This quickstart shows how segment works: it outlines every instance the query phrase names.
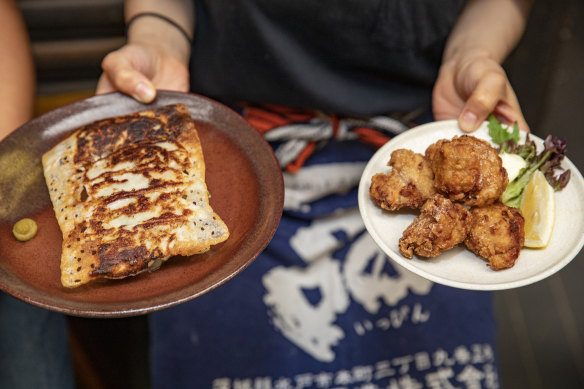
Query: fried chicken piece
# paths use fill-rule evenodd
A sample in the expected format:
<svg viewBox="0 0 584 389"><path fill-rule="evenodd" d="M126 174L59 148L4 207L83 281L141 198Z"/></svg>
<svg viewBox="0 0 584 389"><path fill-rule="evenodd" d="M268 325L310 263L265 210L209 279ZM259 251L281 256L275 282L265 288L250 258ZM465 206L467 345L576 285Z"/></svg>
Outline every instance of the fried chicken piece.
<svg viewBox="0 0 584 389"><path fill-rule="evenodd" d="M394 211L403 208L407 208L418 209L429 198L435 194L434 184L433 183L434 175L428 162L423 155L419 154L407 149L398 149L392 152L388 165L393 169L386 174L380 173L373 176L371 181L370 192L370 196L375 203L382 208L387 210Z"/></svg>
<svg viewBox="0 0 584 389"><path fill-rule="evenodd" d="M522 247L524 242L524 219L519 210L498 202L486 207L472 209L473 221L471 229L465 241L466 247L479 256L489 261L489 266L495 270L499 270L512 267L519 256Z"/></svg>
<svg viewBox="0 0 584 389"><path fill-rule="evenodd" d="M472 224L472 218L471 214L464 206L452 202L440 194L437 194L425 202L421 209L420 215L416 217L410 226L404 231L402 236L399 241L399 248L401 253L406 257L411 259L414 253L423 257L434 257L450 249L464 241L469 231Z"/></svg>
<svg viewBox="0 0 584 389"><path fill-rule="evenodd" d="M447 139L441 139L427 147L426 151L425 152L425 157L431 164L431 162L434 158L436 154L440 149L443 143L450 141Z"/></svg>
<svg viewBox="0 0 584 389"><path fill-rule="evenodd" d="M456 136L451 140L441 140L427 148L425 155L429 161L434 173L434 185L438 192L442 193L451 200L463 202L465 205L481 207L491 204L498 200L508 184L508 176L496 149L491 146L488 142L469 135Z"/></svg>

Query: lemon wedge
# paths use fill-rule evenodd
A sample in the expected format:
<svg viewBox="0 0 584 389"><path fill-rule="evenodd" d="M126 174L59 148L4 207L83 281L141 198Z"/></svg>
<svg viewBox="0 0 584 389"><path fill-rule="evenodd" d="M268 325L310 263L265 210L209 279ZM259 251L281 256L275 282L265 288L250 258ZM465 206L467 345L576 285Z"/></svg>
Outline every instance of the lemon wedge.
<svg viewBox="0 0 584 389"><path fill-rule="evenodd" d="M555 205L554 190L549 184L541 171L537 170L533 173L523 193L520 205L520 209L525 220L525 239L524 246L531 248L542 248L547 246L551 237L555 220Z"/></svg>

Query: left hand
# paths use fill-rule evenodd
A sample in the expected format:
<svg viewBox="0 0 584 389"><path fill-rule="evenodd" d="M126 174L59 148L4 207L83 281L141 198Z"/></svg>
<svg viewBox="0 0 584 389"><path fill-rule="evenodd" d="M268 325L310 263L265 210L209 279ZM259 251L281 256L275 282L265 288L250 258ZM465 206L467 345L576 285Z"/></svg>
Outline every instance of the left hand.
<svg viewBox="0 0 584 389"><path fill-rule="evenodd" d="M96 93L100 94L118 91L131 96L143 103L150 103L156 98L156 89L164 89L185 92L189 91L189 71L187 65L175 56L168 54L170 43L161 48L160 45L140 43L135 43L126 45L119 49L108 54L102 62L103 73L98 82Z"/></svg>
<svg viewBox="0 0 584 389"><path fill-rule="evenodd" d="M503 123L511 125L517 122L519 128L525 131L530 131L523 115L517 98L501 65L486 55L478 54L452 57L442 64L433 92L433 112L436 120L457 119L462 130L468 132L475 131L488 116L492 113Z"/></svg>

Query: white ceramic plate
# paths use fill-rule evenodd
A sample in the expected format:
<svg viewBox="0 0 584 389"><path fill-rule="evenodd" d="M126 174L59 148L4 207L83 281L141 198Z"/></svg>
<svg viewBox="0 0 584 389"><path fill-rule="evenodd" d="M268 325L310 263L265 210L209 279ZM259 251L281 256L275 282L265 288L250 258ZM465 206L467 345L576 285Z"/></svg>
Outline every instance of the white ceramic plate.
<svg viewBox="0 0 584 389"><path fill-rule="evenodd" d="M550 276L566 266L578 253L584 245L584 179L574 164L566 158L562 164L572 171L570 182L563 190L556 192L556 214L554 231L549 245L543 249L523 249L514 267L500 271L494 271L487 266L485 261L466 249L461 245L435 258L425 259L416 256L412 259L407 259L400 254L398 244L399 238L418 213L414 211L410 212L388 212L382 210L371 201L369 194L371 178L374 174L387 172L389 168L387 165L391 152L400 148L407 148L422 154L428 146L438 140L463 134L455 120L430 123L414 128L396 137L379 149L367 164L360 182L358 197L361 215L367 229L380 248L394 261L413 272L434 282L458 288L477 290L498 290L514 288L530 284ZM471 135L490 141L486 123ZM534 135L529 136L537 142L539 148L543 148L543 141Z"/></svg>

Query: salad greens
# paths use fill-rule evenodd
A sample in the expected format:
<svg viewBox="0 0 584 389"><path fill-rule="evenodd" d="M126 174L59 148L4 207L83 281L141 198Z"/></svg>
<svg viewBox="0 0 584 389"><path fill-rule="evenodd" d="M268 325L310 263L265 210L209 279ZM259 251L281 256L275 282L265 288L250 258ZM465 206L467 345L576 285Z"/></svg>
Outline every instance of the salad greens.
<svg viewBox="0 0 584 389"><path fill-rule="evenodd" d="M535 143L527 134L525 142L519 145L519 130L516 122L511 132L507 129L492 115L490 115L488 124L489 134L493 142L499 146L499 153L511 153L519 155L527 162L527 166L521 170L518 176L512 181L508 185L501 197L502 202L507 205L512 207L519 208L522 194L530 179L533 172L539 169L544 175L549 183L555 191L563 189L570 180L571 171L562 169L561 163L566 154L566 144L565 140L560 139L555 136L549 135L544 139L544 148L539 154ZM558 176L556 170L562 171Z"/></svg>
<svg viewBox="0 0 584 389"><path fill-rule="evenodd" d="M495 118L495 116L491 114L489 117L489 125L488 123L489 134L493 142L499 145L507 143L512 140L516 143L518 143L520 139L519 130L517 123L515 123L512 133L502 126L501 122Z"/></svg>

